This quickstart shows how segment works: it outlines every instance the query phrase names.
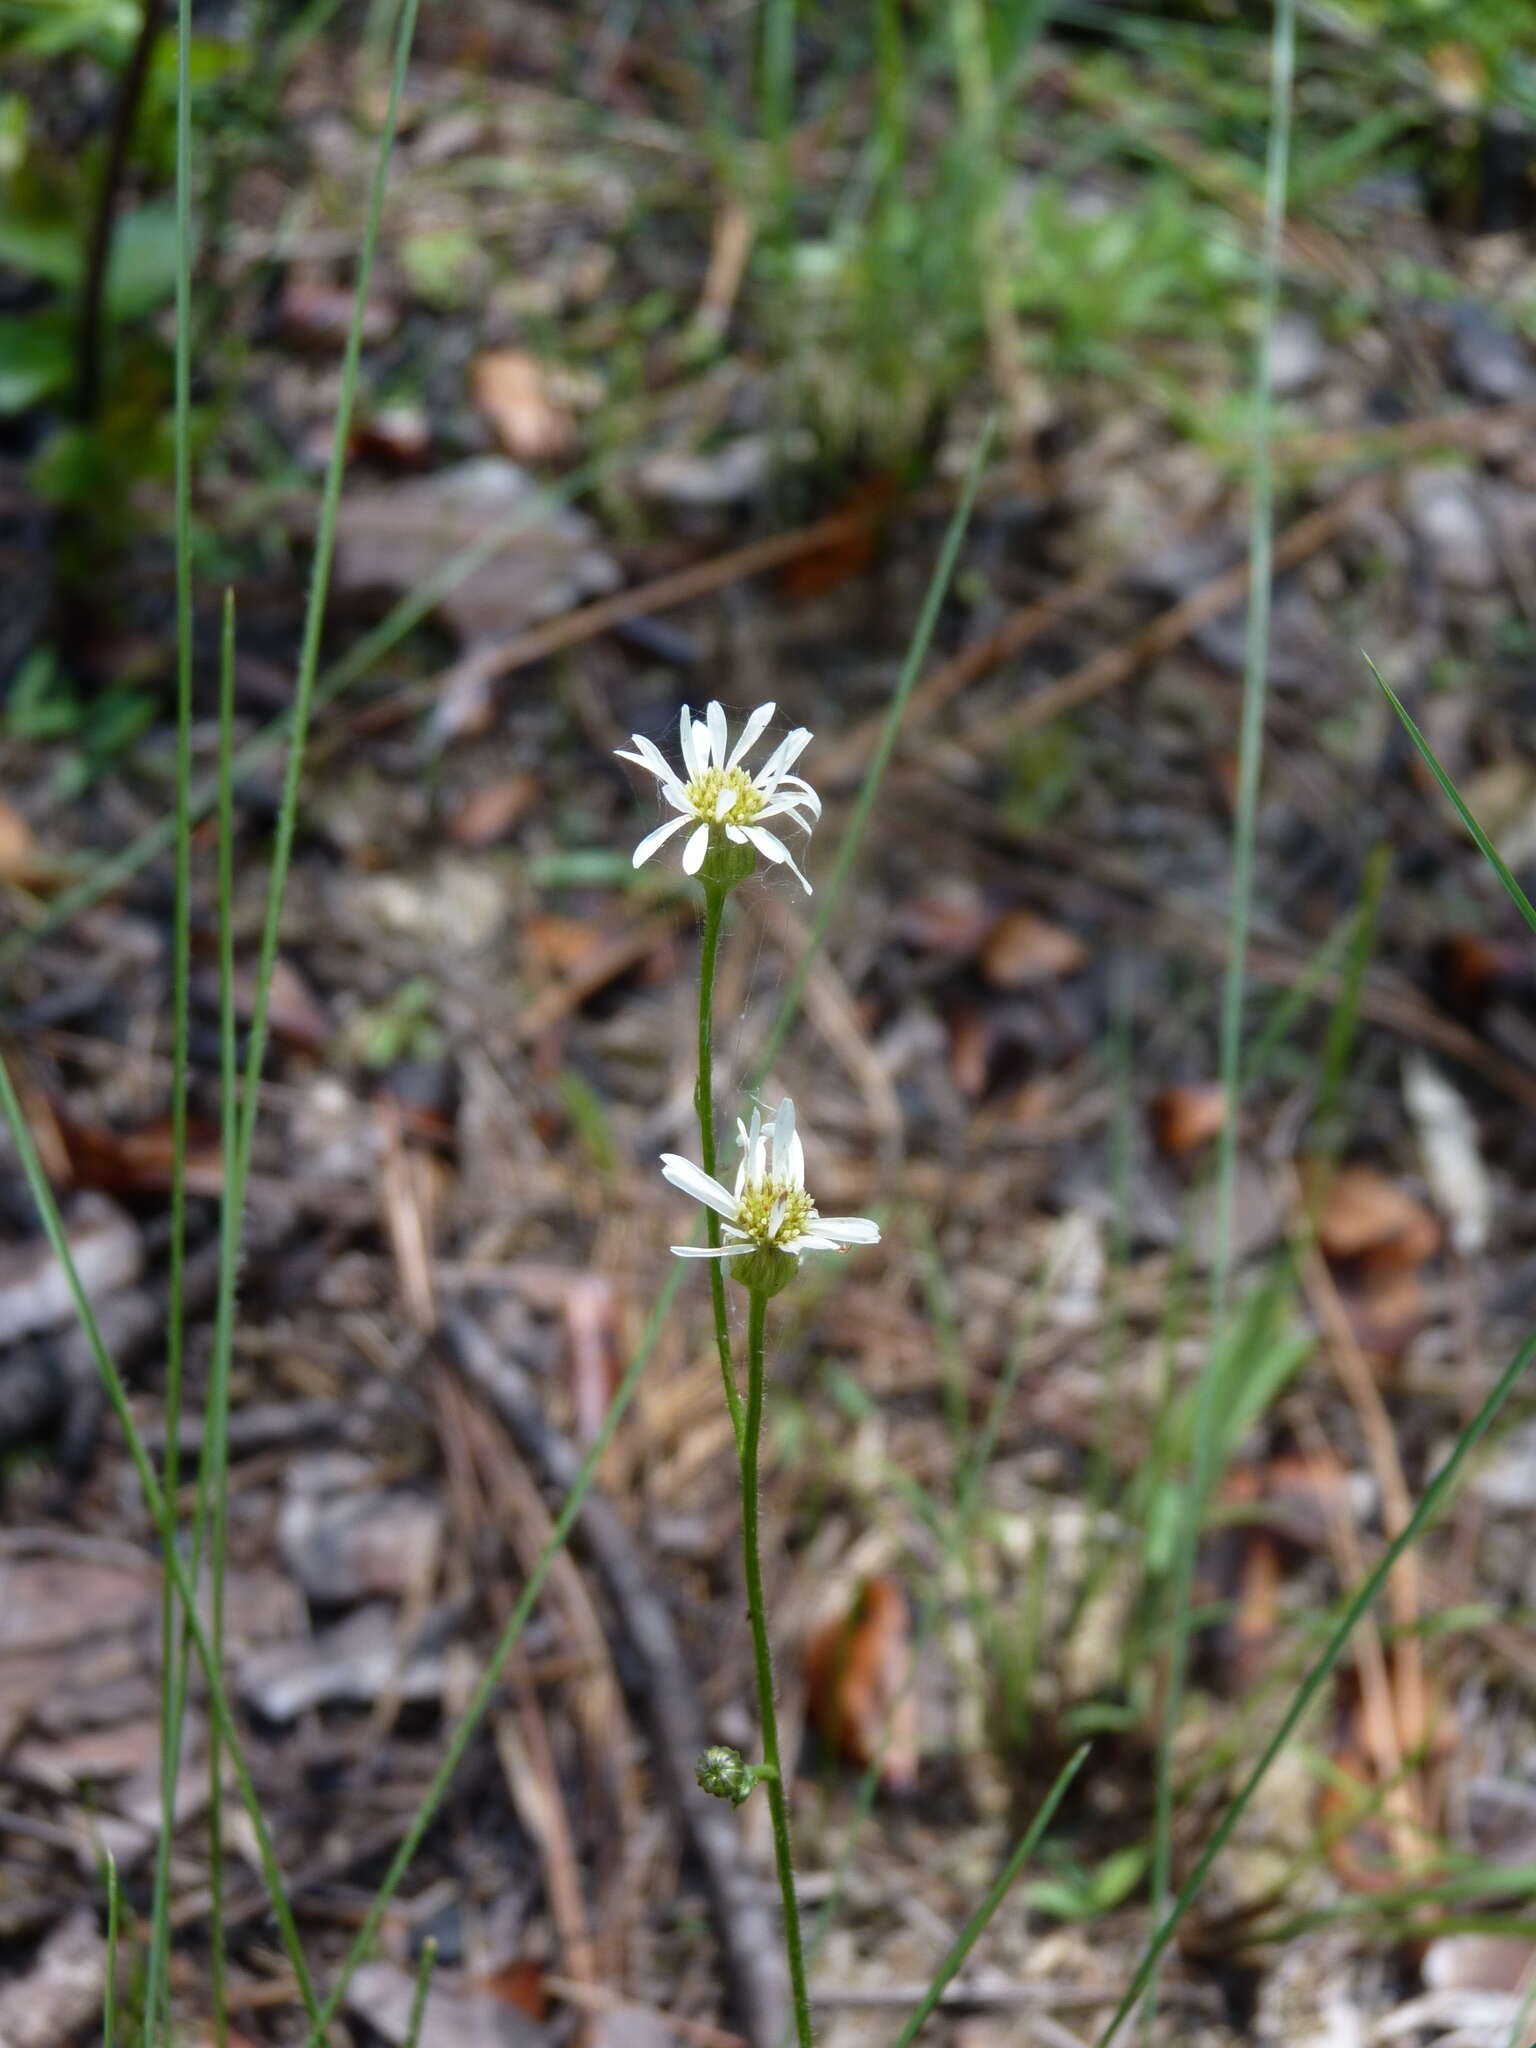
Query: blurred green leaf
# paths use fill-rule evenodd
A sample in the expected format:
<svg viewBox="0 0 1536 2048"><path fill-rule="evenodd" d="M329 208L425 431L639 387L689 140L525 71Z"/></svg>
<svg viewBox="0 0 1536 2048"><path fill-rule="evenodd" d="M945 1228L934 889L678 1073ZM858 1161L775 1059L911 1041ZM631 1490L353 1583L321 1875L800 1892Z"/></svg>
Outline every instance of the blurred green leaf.
<svg viewBox="0 0 1536 2048"><path fill-rule="evenodd" d="M48 398L67 384L72 370L69 322L56 308L0 319L0 417L15 415Z"/></svg>

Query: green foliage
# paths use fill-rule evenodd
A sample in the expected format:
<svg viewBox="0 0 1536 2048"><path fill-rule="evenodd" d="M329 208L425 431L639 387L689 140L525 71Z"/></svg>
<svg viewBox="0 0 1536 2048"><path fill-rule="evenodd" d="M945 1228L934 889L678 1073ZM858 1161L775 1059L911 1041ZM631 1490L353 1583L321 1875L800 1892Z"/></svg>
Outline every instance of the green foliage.
<svg viewBox="0 0 1536 2048"><path fill-rule="evenodd" d="M1151 180L1138 196L1088 211L1054 180L1042 184L1031 200L1022 228L1024 256L1015 284L1014 304L1041 332L1048 362L1064 371L1128 368L1124 346L1142 339L1219 339L1256 281L1253 263L1216 212L1192 203L1186 187L1170 176Z"/></svg>
<svg viewBox="0 0 1536 2048"><path fill-rule="evenodd" d="M1046 1845L1044 1859L1055 1866L1054 1876L1023 1886L1022 1898L1033 1910L1048 1917L1068 1922L1094 1919L1124 1903L1133 1894L1147 1872L1151 1852L1145 1844L1127 1845L1091 1868L1079 1864L1059 1848Z"/></svg>

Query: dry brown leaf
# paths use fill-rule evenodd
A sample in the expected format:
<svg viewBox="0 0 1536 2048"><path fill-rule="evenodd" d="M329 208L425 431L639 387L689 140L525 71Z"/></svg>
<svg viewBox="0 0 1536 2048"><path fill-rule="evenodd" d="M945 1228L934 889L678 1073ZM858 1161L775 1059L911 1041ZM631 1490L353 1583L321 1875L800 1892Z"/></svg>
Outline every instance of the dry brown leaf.
<svg viewBox="0 0 1536 2048"><path fill-rule="evenodd" d="M896 937L918 952L951 955L964 960L976 955L994 921L981 894L963 884L937 888L900 901L894 908L891 927Z"/></svg>
<svg viewBox="0 0 1536 2048"><path fill-rule="evenodd" d="M1437 1217L1385 1173L1366 1164L1351 1164L1336 1169L1328 1183L1317 1225L1319 1243L1330 1260L1337 1262L1361 1261L1373 1276L1420 1266L1439 1250L1443 1233Z"/></svg>
<svg viewBox="0 0 1536 2048"><path fill-rule="evenodd" d="M493 1974L479 1980L478 1988L503 2003L535 2020L542 2020L547 2016L550 2000L545 1984L545 1968L536 1962L521 1960L512 1963Z"/></svg>
<svg viewBox="0 0 1536 2048"><path fill-rule="evenodd" d="M290 273L283 283L279 312L286 340L320 349L341 349L345 343L353 315L355 289L323 279ZM378 343L393 334L399 318L398 306L390 300L370 292L363 311L362 338L365 345Z"/></svg>
<svg viewBox="0 0 1536 2048"><path fill-rule="evenodd" d="M848 1612L823 1624L807 1642L804 1659L810 1713L823 1737L839 1755L862 1768L878 1761L879 1780L888 1791L910 1790L917 1780L917 1708L912 1682L914 1663L909 1604L901 1583L889 1576L871 1579L861 1587Z"/></svg>
<svg viewBox="0 0 1536 2048"><path fill-rule="evenodd" d="M506 348L489 351L477 356L471 368L471 388L475 404L492 425L504 450L515 459L532 463L554 461L572 454L577 441L572 413L552 395L549 374L537 358L523 350Z"/></svg>
<svg viewBox="0 0 1536 2048"><path fill-rule="evenodd" d="M545 973L563 974L569 972L590 959L602 941L603 933L590 922L552 914L536 913L524 922L522 934L531 962Z"/></svg>
<svg viewBox="0 0 1536 2048"><path fill-rule="evenodd" d="M166 1115L129 1132L61 1120L59 1127L68 1157L70 1177L75 1185L108 1193L136 1193L170 1188L175 1152L171 1119ZM210 1120L190 1118L186 1127L185 1186L196 1195L217 1196L223 1189L223 1170L219 1130Z"/></svg>
<svg viewBox="0 0 1536 2048"><path fill-rule="evenodd" d="M1225 1094L1219 1083L1175 1084L1161 1090L1152 1102L1151 1117L1154 1139L1159 1149L1168 1156L1179 1157L1207 1143L1219 1134L1226 1120Z"/></svg>
<svg viewBox="0 0 1536 2048"><path fill-rule="evenodd" d="M1076 934L1055 925L1027 908L1019 907L1005 913L993 927L982 947L979 965L986 980L995 988L1013 990L1063 978L1080 970L1088 958L1086 946Z"/></svg>
<svg viewBox="0 0 1536 2048"><path fill-rule="evenodd" d="M537 778L525 771L519 771L480 787L469 794L460 805L449 823L449 834L458 845L472 848L483 848L505 838L522 820L538 800L540 788Z"/></svg>
<svg viewBox="0 0 1536 2048"><path fill-rule="evenodd" d="M415 592L441 574L460 551L483 543L500 526L508 532L507 545L444 594L439 610L465 643L515 636L533 624L558 616L585 598L612 593L623 579L617 562L599 547L595 524L574 506L556 504L527 471L503 457L483 457L419 478L348 491L339 514L335 574L338 590L376 589Z"/></svg>
<svg viewBox="0 0 1536 2048"><path fill-rule="evenodd" d="M6 799L0 796L0 879L12 879L35 859L36 849L34 836L25 819Z"/></svg>

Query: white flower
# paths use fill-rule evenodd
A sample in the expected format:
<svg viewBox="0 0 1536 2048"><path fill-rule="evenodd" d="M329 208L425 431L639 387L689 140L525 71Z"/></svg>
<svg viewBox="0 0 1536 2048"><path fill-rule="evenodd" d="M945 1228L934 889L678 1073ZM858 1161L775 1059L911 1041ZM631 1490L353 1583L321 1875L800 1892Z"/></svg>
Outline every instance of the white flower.
<svg viewBox="0 0 1536 2048"><path fill-rule="evenodd" d="M741 762L773 717L775 704L762 705L750 715L735 746L729 750L725 714L719 702L710 702L703 720L695 720L685 705L680 716L680 744L687 780L677 775L657 746L641 734L631 735L634 751L616 750L620 759L635 762L657 777L664 798L679 814L643 838L633 853L638 868L674 834L691 822L695 826L683 850L683 868L689 874L697 873L706 856L712 830L719 826L734 845L749 844L771 862L788 864L809 893L811 887L780 837L765 828L765 820L780 815L809 834L822 806L810 784L788 771L812 736L807 728L798 728L786 736L759 771L751 772Z"/></svg>
<svg viewBox="0 0 1536 2048"><path fill-rule="evenodd" d="M765 1125L760 1112L754 1108L750 1128L738 1121L742 1155L733 1193L688 1159L672 1154L661 1154L664 1177L673 1185L716 1211L724 1218L722 1246L672 1246L678 1256L688 1258L729 1258L772 1249L795 1256L810 1250L843 1250L853 1245L874 1245L881 1239L877 1224L861 1217L821 1217L804 1184L804 1152L795 1127L794 1103L785 1097L771 1123Z"/></svg>

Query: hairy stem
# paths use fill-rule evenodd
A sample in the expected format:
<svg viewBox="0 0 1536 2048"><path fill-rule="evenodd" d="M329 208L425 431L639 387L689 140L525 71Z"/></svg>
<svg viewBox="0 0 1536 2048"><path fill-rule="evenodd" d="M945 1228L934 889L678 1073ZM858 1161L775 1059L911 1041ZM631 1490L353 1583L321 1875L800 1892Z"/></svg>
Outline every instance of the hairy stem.
<svg viewBox="0 0 1536 2048"><path fill-rule="evenodd" d="M712 1016L716 963L726 892L721 886L706 882L699 992L697 1076L694 1099L700 1133L701 1161L705 1174L716 1176L716 1152L712 1066ZM708 1260L714 1325L725 1396L739 1455L743 1452L743 1416L741 1400L735 1382L725 1294L725 1276L721 1259ZM707 1205L704 1210L708 1245L718 1247L721 1242L721 1218Z"/></svg>
<svg viewBox="0 0 1536 2048"><path fill-rule="evenodd" d="M765 1765L774 1774L766 1780L784 1919L784 1935L799 2048L812 2048L813 2040L789 1828L787 1795L780 1761L773 1675L760 1567L758 1538L759 1454L764 1388L764 1327L768 1295L754 1288L750 1297L748 1341L748 1390L741 1450L743 1551Z"/></svg>

